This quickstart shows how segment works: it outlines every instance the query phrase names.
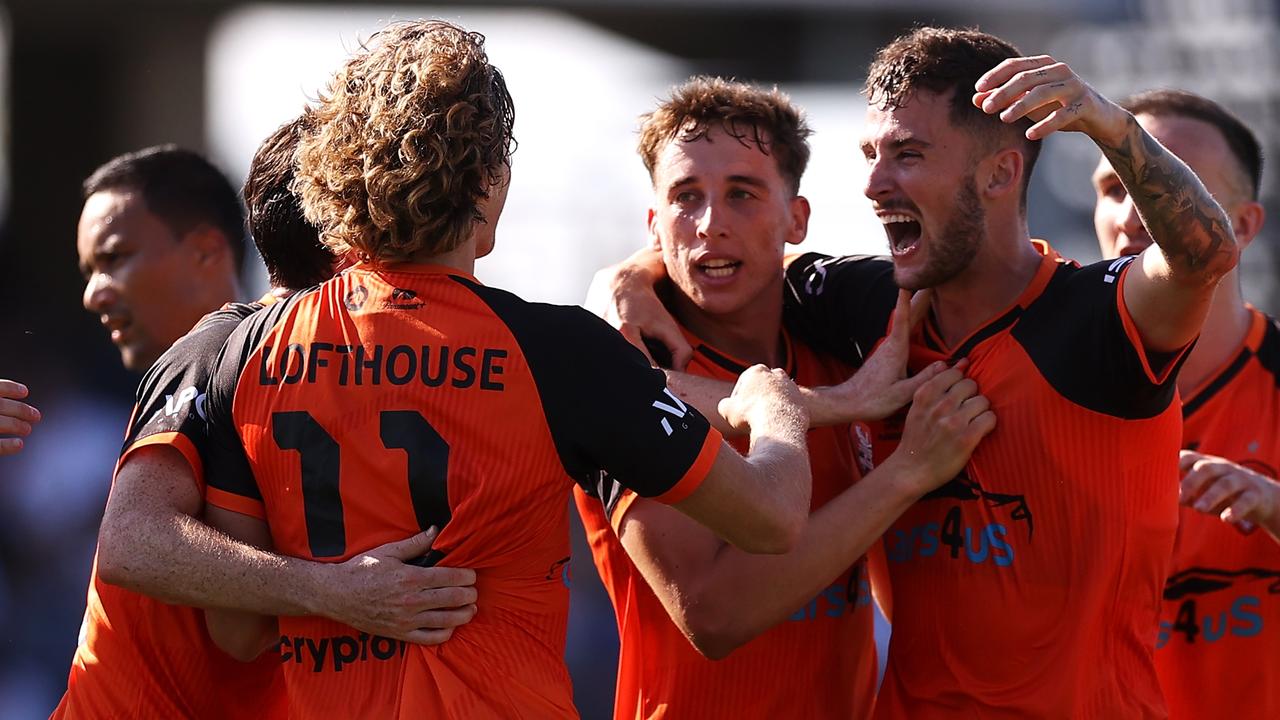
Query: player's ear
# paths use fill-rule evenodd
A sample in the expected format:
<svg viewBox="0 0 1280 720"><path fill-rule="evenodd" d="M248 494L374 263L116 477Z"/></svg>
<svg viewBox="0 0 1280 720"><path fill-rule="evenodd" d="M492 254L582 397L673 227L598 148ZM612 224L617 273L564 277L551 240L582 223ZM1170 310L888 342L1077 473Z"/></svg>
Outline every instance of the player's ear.
<svg viewBox="0 0 1280 720"><path fill-rule="evenodd" d="M230 240L219 230L211 225L201 224L190 230L183 237L183 241L195 255L196 262L202 266L209 266L214 265L224 260L230 260L231 255Z"/></svg>
<svg viewBox="0 0 1280 720"><path fill-rule="evenodd" d="M1239 204L1230 214L1234 233L1238 245L1241 250L1247 248L1260 231L1265 220L1265 208L1260 202L1250 200Z"/></svg>
<svg viewBox="0 0 1280 720"><path fill-rule="evenodd" d="M800 244L807 237L807 230L811 213L811 207L807 198L797 195L791 199L790 204L791 223L787 233L786 242L790 244Z"/></svg>
<svg viewBox="0 0 1280 720"><path fill-rule="evenodd" d="M653 208L649 208L647 216L647 225L650 248L656 251L661 251L661 240L656 225L656 215Z"/></svg>
<svg viewBox="0 0 1280 720"><path fill-rule="evenodd" d="M979 163L977 180L980 192L989 198L993 199L1015 193L1021 193L1024 170L1024 159L1022 151L1011 148L1002 148Z"/></svg>

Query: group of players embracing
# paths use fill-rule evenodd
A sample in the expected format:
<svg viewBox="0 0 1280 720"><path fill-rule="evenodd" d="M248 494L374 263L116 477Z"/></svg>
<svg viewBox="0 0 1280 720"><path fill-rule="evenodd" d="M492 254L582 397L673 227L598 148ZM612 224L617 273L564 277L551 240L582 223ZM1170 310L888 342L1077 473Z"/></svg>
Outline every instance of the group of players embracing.
<svg viewBox="0 0 1280 720"><path fill-rule="evenodd" d="M885 227L891 258L785 254L806 235L811 206L799 192L809 153L805 116L780 91L717 78L692 77L643 118L638 149L653 184L646 249L597 275L594 294L610 326L582 309L527 302L474 278L474 261L492 251L512 171L514 104L479 35L440 20L391 24L346 60L319 101L261 146L244 192L251 228L275 287L264 299L211 312L153 363L142 382L102 526L82 638L57 717L552 718L577 716L562 656L568 612L568 493L573 493L622 638L614 718L1140 718L1280 715L1280 544L1280 325L1243 302L1235 266L1261 226L1259 143L1243 124L1211 101L1180 91L1147 92L1118 104L1097 93L1064 64L975 30L918 27L879 49L868 71L864 192ZM1099 146L1096 227L1107 261L1082 267L1028 234L1026 191L1042 138L1056 131L1083 132ZM108 203L88 190L80 253L91 290L110 269ZM894 623L885 676L878 690L872 600ZM192 240L191 263L218 253ZM124 349L131 322L112 332ZM114 196L143 193L123 181Z"/></svg>

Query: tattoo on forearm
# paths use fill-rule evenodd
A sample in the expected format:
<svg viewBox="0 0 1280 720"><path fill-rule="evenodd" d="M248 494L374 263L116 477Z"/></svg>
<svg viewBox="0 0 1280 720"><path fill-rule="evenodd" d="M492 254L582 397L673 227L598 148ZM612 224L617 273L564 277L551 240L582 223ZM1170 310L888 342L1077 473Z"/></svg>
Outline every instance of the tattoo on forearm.
<svg viewBox="0 0 1280 720"><path fill-rule="evenodd" d="M1232 267L1235 255L1233 234L1227 215L1194 174L1181 160L1167 151L1134 120L1130 118L1128 129L1117 147L1103 147L1103 152L1132 198L1143 221L1153 240L1162 250L1175 270L1216 278Z"/></svg>

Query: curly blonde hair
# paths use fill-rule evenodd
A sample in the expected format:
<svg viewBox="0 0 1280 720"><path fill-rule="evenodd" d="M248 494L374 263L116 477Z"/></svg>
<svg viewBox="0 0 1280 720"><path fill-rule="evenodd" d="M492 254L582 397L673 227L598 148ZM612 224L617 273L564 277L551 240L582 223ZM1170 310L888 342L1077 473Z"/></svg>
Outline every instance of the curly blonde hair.
<svg viewBox="0 0 1280 720"><path fill-rule="evenodd" d="M470 237L475 223L484 221L479 205L496 183L503 181L513 148L514 107L501 72L487 61L483 36L440 20L394 23L375 34L335 75L312 117L314 131L299 141L295 184L307 219L321 230L323 242L336 253L353 252L362 260L378 263L402 262L423 254L437 254L455 249Z"/></svg>

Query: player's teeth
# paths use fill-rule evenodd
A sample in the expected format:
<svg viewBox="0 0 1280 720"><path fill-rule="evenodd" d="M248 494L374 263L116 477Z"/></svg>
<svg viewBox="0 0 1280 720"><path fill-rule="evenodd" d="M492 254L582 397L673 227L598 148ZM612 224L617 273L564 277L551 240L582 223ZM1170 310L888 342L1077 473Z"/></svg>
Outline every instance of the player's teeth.
<svg viewBox="0 0 1280 720"><path fill-rule="evenodd" d="M883 224L914 222L914 219L906 215L894 214L896 215L886 215L880 217Z"/></svg>
<svg viewBox="0 0 1280 720"><path fill-rule="evenodd" d="M707 266L703 269L710 277L726 277L733 274L734 270L733 266Z"/></svg>

